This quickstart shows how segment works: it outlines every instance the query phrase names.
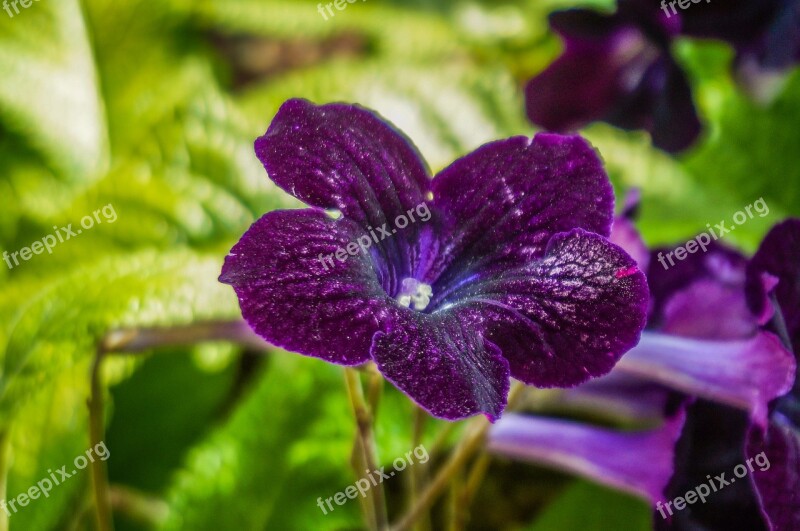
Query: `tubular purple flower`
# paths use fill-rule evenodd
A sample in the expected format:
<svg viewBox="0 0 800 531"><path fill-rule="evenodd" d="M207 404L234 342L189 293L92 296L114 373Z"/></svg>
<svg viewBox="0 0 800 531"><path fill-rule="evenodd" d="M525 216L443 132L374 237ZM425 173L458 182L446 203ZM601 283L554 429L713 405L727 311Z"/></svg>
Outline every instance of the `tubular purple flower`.
<svg viewBox="0 0 800 531"><path fill-rule="evenodd" d="M491 428L488 449L494 453L555 468L580 475L611 487L634 494L654 503L663 498L663 493L673 472L674 448L684 423L685 415L681 409L656 429L625 432L585 425L575 422L514 414L507 415Z"/></svg>

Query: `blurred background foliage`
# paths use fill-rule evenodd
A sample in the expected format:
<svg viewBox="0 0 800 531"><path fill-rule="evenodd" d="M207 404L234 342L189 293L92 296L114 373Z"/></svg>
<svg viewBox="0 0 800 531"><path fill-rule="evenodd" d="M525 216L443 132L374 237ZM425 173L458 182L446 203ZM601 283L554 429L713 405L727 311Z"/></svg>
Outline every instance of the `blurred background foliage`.
<svg viewBox="0 0 800 531"><path fill-rule="evenodd" d="M267 126L281 103L291 97L360 103L376 110L412 137L435 171L488 140L535 132L524 118L521 85L559 54L561 43L547 30L546 15L554 9L575 5L568 0L471 1L449 0L370 0L354 3L325 21L313 0L41 0L12 18L0 11L0 248L14 252L110 203L118 221L102 224L12 269L0 266L0 436L10 455L1 465L10 499L88 449L89 370L99 342L109 330L122 327L167 326L239 316L234 292L216 281L224 255L251 222L270 209L300 206L271 184L253 153L252 142ZM354 482L348 467L354 430L339 368L275 351L265 356L214 343L109 359L101 376L109 391L106 414L110 480L118 494L116 526L120 530L359 529L361 524L356 501L324 516L315 503ZM640 228L651 245L684 240L764 196L771 214L746 222L727 240L751 252L770 224L787 215L800 213L800 173L797 126L800 112L800 76L794 74L781 96L768 106L757 106L736 89L729 74L730 50L714 42L681 42L676 51L692 78L707 133L695 149L676 159L654 150L645 135L594 124L584 132L604 156L619 199L630 186L642 189ZM474 529L648 529L649 511L642 502L527 465L497 461L475 502ZM91 529L90 473L86 470L11 517L11 530ZM380 453L387 462L411 449L412 407L404 397L386 388L378 426ZM423 441L431 446L443 423L431 421ZM613 2L600 0L583 4L611 9ZM402 486L387 484L390 496Z"/></svg>

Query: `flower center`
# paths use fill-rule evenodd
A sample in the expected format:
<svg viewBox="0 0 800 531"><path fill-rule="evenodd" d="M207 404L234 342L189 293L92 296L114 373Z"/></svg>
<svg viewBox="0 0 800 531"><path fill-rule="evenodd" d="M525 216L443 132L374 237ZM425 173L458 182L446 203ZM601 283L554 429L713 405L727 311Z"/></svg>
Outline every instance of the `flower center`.
<svg viewBox="0 0 800 531"><path fill-rule="evenodd" d="M413 278L406 278L402 281L400 291L397 296L397 300L400 305L409 308L419 311L424 310L430 302L432 294L432 289L430 285L422 283Z"/></svg>

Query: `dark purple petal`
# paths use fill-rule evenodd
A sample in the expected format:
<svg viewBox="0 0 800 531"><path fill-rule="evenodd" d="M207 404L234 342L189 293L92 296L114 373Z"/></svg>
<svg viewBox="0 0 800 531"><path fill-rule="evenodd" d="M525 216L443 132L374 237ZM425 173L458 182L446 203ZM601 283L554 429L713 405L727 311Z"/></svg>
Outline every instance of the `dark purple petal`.
<svg viewBox="0 0 800 531"><path fill-rule="evenodd" d="M392 303L379 284L369 256L359 253L341 262L335 258L324 262L320 258L346 246L363 233L356 224L344 218L334 221L317 209L274 211L263 216L245 233L226 258L220 281L232 285L238 296L243 316L256 333L271 343L290 350L343 365L354 365L368 361L373 336Z"/></svg>
<svg viewBox="0 0 800 531"><path fill-rule="evenodd" d="M762 46L758 55L760 62L765 69L774 71L788 68L800 62L800 0L784 0L762 40Z"/></svg>
<svg viewBox="0 0 800 531"><path fill-rule="evenodd" d="M726 0L726 2L705 2L682 13L682 33L687 35L724 40L732 44L740 55L752 55L766 68L776 69L785 68L797 61L800 42L800 11L798 0L761 0L757 2L750 0Z"/></svg>
<svg viewBox="0 0 800 531"><path fill-rule="evenodd" d="M524 267L503 272L485 279L476 279L449 295L443 307L469 317L483 330L484 337L498 346L510 364L512 376L528 384L544 387L570 387L609 372L622 355L637 343L645 321L648 298L646 279L633 260L620 248L598 235L575 228L572 232L558 234L551 239L543 257Z"/></svg>
<svg viewBox="0 0 800 531"><path fill-rule="evenodd" d="M752 337L756 332L758 323L747 305L743 287L739 285L731 286L712 280L698 280L685 289L678 292L670 298L664 308L663 323L659 330L662 333L690 338L719 340L730 339L743 339Z"/></svg>
<svg viewBox="0 0 800 531"><path fill-rule="evenodd" d="M609 240L619 246L629 254L636 262L641 271L647 271L649 266L650 252L641 235L635 226L634 221L638 214L641 196L640 190L636 188L627 190L620 214L615 216Z"/></svg>
<svg viewBox="0 0 800 531"><path fill-rule="evenodd" d="M686 422L676 448L675 471L659 510L654 511L654 528L659 531L741 530L754 531L766 531L754 488L749 481L744 480L733 482L721 489L708 487L711 480L716 488L719 483L715 479L722 473L730 483L735 466L745 463L745 436L751 424L748 414L742 411L704 400L697 400L687 408ZM673 507L667 508L665 503L679 496L685 498L687 492L692 491L704 485L709 493L704 503L699 500L681 510L675 511Z"/></svg>
<svg viewBox="0 0 800 531"><path fill-rule="evenodd" d="M617 217L614 222L609 240L623 249L634 259L641 271L647 271L649 266L650 254L648 249L644 241L635 226L630 220L623 217Z"/></svg>
<svg viewBox="0 0 800 531"><path fill-rule="evenodd" d="M691 147L700 135L702 128L693 99L689 81L682 69L672 58L663 58L662 64L653 66L645 77L641 91L650 95L652 120L640 127L650 132L654 145L670 153L676 153ZM616 124L612 118L609 123Z"/></svg>
<svg viewBox="0 0 800 531"><path fill-rule="evenodd" d="M747 456L754 460L755 470L751 475L751 479L754 483L761 503L764 517L774 531L792 531L800 529L800 433L787 423L772 421L765 435L755 429L750 432L747 445Z"/></svg>
<svg viewBox="0 0 800 531"><path fill-rule="evenodd" d="M532 122L548 130L560 132L574 131L593 121L601 120L611 112L616 104L631 92L622 80L628 71L644 70L650 62L649 44L642 33L634 26L625 24L616 18L585 10L556 13L551 16L551 26L561 34L566 48L563 54L541 73L529 81L525 89L527 115ZM652 56L658 55L658 51L652 50Z"/></svg>
<svg viewBox="0 0 800 531"><path fill-rule="evenodd" d="M718 243L706 234L711 243L707 244L705 253L700 247L695 253L686 254L684 260L679 260L674 256L675 248L660 248L652 251L647 277L651 293L651 307L649 327L659 329L665 320L664 309L668 302L678 293L687 289L696 281L709 280L716 282L725 287L735 288L743 286L747 261L739 252Z"/></svg>
<svg viewBox="0 0 800 531"><path fill-rule="evenodd" d="M446 219L446 231L452 235L442 253L443 260L430 275L440 272L433 291L440 299L449 289L476 274L523 265L542 256L550 238L557 233L580 228L605 236L609 235L613 217L614 195L600 157L585 140L577 136L538 134L533 139L518 137L487 144L455 162L435 177L433 184L434 206Z"/></svg>
<svg viewBox="0 0 800 531"><path fill-rule="evenodd" d="M785 336L792 344L796 352L800 355L800 219L790 219L775 226L764 239L759 249L748 265L747 272L747 291L748 303L755 314L760 315L766 312L766 305L771 295L778 313L770 324L775 332ZM767 293L764 287L765 279L774 289L771 294Z"/></svg>
<svg viewBox="0 0 800 531"><path fill-rule="evenodd" d="M501 416L506 404L509 382L508 364L497 347L481 337L475 330L449 313L427 314L408 310L399 312L389 331L376 334L372 349L372 355L381 373L397 387L435 417L454 420L482 413L492 422Z"/></svg>
<svg viewBox="0 0 800 531"><path fill-rule="evenodd" d="M759 332L751 339L731 341L694 340L650 332L644 332L638 345L625 355L617 366L620 371L666 385L689 395L702 397L749 411L754 421L762 426L766 424L769 402L787 392L794 382L795 370L795 359L775 335L768 332Z"/></svg>
<svg viewBox="0 0 800 531"><path fill-rule="evenodd" d="M737 80L753 98L762 103L769 103L784 87L792 67L800 62L800 0L784 0L775 12L771 23L761 27L761 33L748 41L735 41L737 53L735 64Z"/></svg>
<svg viewBox="0 0 800 531"><path fill-rule="evenodd" d="M661 499L673 471L674 447L684 422L684 414L679 412L657 429L637 432L621 432L565 421L511 414L504 416L490 431L488 448L491 452L560 469L586 477L600 483L655 501Z"/></svg>
<svg viewBox="0 0 800 531"><path fill-rule="evenodd" d="M387 230L393 230L397 218L424 204L430 188L429 173L420 155L408 139L373 112L354 105L332 104L317 106L305 100L293 99L283 104L266 133L255 141L256 153L273 181L289 193L310 205L325 209L342 211L343 216L358 223L364 230L386 226ZM389 276L384 282L387 291L394 294L403 278L414 275L428 254L427 250L418 246L436 246L429 230L423 235L424 223L413 223L375 246L384 251L384 266Z"/></svg>
<svg viewBox="0 0 800 531"><path fill-rule="evenodd" d="M682 13L682 33L705 38L715 38L727 41L736 49L737 54L735 62L738 79L753 95L767 102L781 87L786 70L800 61L800 0L728 0L724 2L703 2Z"/></svg>
<svg viewBox="0 0 800 531"><path fill-rule="evenodd" d="M347 217L364 226L379 226L423 202L430 184L427 170L420 155L408 139L373 112L354 105L332 104L318 106L304 100L292 99L283 104L266 133L255 142L256 153L273 181L291 194L307 204L325 209L338 209Z"/></svg>

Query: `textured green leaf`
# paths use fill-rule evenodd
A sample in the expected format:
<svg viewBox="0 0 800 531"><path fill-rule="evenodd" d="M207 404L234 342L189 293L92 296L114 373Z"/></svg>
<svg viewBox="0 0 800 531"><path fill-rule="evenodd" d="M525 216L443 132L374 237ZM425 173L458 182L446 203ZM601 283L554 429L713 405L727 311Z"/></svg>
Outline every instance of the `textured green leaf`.
<svg viewBox="0 0 800 531"><path fill-rule="evenodd" d="M319 103L342 101L357 103L374 109L406 133L418 147L434 170L440 169L458 157L486 142L516 134L526 134L521 101L513 81L502 70L489 67L481 68L465 64L431 67L415 64L367 64L336 63L285 77L278 82L254 89L242 97L242 105L248 115L261 117L262 133L282 102L292 97L303 97Z"/></svg>
<svg viewBox="0 0 800 531"><path fill-rule="evenodd" d="M357 526L359 519L359 504L354 501L325 516L316 505L317 496L330 496L353 481L348 474L349 445L341 444L346 438L352 441L353 426L344 396L341 369L308 358L275 352L263 377L229 420L192 451L183 470L178 473L167 497L171 509L170 516L162 530L273 529L331 529ZM339 429L331 434L330 445L302 446L307 436L320 433L316 427L321 420L329 426L334 418Z"/></svg>
<svg viewBox="0 0 800 531"><path fill-rule="evenodd" d="M33 392L61 372L77 364L86 365L95 351L96 342L110 329L116 327L185 325L196 320L234 317L238 311L234 297L230 290L216 281L220 266L220 258L208 259L185 252L163 253L146 252L141 254L106 258L89 267L82 267L44 286L34 280L15 283L14 288L4 293L1 305L4 316L2 339L2 371L0 375L0 407L5 419Z"/></svg>

